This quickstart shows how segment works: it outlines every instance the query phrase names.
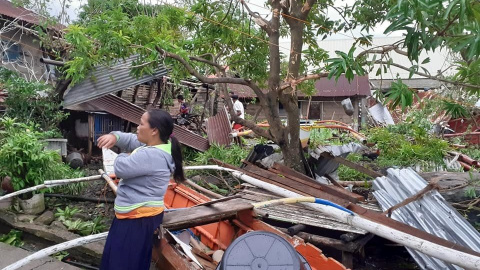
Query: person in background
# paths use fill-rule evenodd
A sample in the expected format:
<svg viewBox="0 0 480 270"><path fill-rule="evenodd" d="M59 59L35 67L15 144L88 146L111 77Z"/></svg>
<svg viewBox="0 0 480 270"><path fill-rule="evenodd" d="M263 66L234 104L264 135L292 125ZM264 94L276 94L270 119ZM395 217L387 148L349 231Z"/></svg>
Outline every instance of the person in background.
<svg viewBox="0 0 480 270"><path fill-rule="evenodd" d="M231 95L233 106L234 111L238 117L239 116L242 119L244 119L244 108L243 104L239 101L238 97L239 96L235 94ZM234 123L233 128L234 130L238 130L242 129L243 126L242 125L238 123Z"/></svg>
<svg viewBox="0 0 480 270"><path fill-rule="evenodd" d="M183 95L178 95L177 98L177 100L180 105L179 109L179 113L176 115L180 115L182 118L186 118L189 113L189 108L188 104L184 101L184 99Z"/></svg>
<svg viewBox="0 0 480 270"><path fill-rule="evenodd" d="M174 124L173 120L169 113L158 109L152 109L142 115L136 134L117 132L101 136L98 140L98 146L109 148L116 146L127 152L134 151L130 154L120 153L114 163L114 170L117 177L122 179L119 183L114 207L115 215L105 245L100 269L105 270L116 269L114 270L129 269L149 270L153 245L153 234L163 221L164 207L163 201L171 176L178 182L183 182L185 178L182 165L182 154L180 145L176 138L172 136Z"/></svg>

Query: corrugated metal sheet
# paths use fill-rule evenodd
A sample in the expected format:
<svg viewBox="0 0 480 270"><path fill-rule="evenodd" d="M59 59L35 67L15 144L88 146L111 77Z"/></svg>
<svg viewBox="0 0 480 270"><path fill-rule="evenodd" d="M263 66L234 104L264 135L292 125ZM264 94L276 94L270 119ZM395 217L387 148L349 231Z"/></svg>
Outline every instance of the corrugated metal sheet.
<svg viewBox="0 0 480 270"><path fill-rule="evenodd" d="M475 251L480 251L480 233L469 223L442 197L438 191L434 190L427 193L420 199L396 210L392 214L393 219L404 223L450 241L470 248ZM384 211L391 207L416 194L426 186L427 182L422 178L412 169L388 169L388 176L378 178L373 182L374 195ZM462 268L425 255L417 251L406 248L422 269L462 269Z"/></svg>
<svg viewBox="0 0 480 270"><path fill-rule="evenodd" d="M0 14L7 16L13 19L17 19L25 22L37 25L44 24L48 19L32 11L26 9L22 7L18 7L14 5L10 2L6 0L0 0ZM57 29L62 29L66 27L60 24L57 24L49 27Z"/></svg>
<svg viewBox="0 0 480 270"><path fill-rule="evenodd" d="M5 0L0 0L0 14L7 16L14 19L17 18L20 20L34 24L38 24L42 21L40 21L41 17L33 12L21 7L17 7L13 5L14 4L10 2Z"/></svg>
<svg viewBox="0 0 480 270"><path fill-rule="evenodd" d="M337 83L334 78L330 79L326 78L321 78L315 82L315 86L316 92L315 97L339 97L362 96L370 96L371 94L369 81L368 76L355 76L352 82L348 82L344 75L340 75ZM232 84L227 84L228 89L238 95L242 98L254 97L258 96L254 92L250 87L244 85ZM306 95L299 90L298 95L300 97L305 97ZM266 89L261 91L266 92Z"/></svg>
<svg viewBox="0 0 480 270"><path fill-rule="evenodd" d="M232 140L229 136L232 130L226 109L222 107L216 115L207 119L207 129L208 139L210 144L225 145L225 146L230 145Z"/></svg>
<svg viewBox="0 0 480 270"><path fill-rule="evenodd" d="M162 66L157 69L154 74L145 76L138 79L130 75L130 67L137 56L131 56L124 61L119 59L118 63L111 67L100 66L88 75L86 79L74 86L65 93L64 98L64 105L67 110L69 106L75 105L101 97L107 94L116 92L137 85L150 81L156 78L161 78L167 74L166 68Z"/></svg>
<svg viewBox="0 0 480 270"><path fill-rule="evenodd" d="M312 157L317 160L315 163L315 168L316 166L315 173L319 176L324 176L325 174L329 174L335 171L339 167L339 163L331 159L321 156L322 153L326 152L330 153L334 156L339 156L345 158L352 152L358 152L365 147L357 143L349 143L349 144L338 146L333 145L331 146L320 146L311 153Z"/></svg>
<svg viewBox="0 0 480 270"><path fill-rule="evenodd" d="M336 83L334 78L330 79L326 78L322 78L316 81L315 84L316 93L315 96L320 97L339 97L362 96L371 96L370 87L368 76L355 76L353 80L350 82L346 79L344 75L341 75ZM302 96L301 92L298 96Z"/></svg>
<svg viewBox="0 0 480 270"><path fill-rule="evenodd" d="M261 209L263 212L268 213L268 217L269 219L287 222L294 224L303 224L320 228L344 232L350 232L365 235L367 232L327 216L323 215L316 211L310 209L301 204L286 204L284 205L278 205ZM276 199L280 199L281 197L275 195L263 189L247 186L239 192L243 199L247 200L254 203ZM377 206L376 210L379 210Z"/></svg>
<svg viewBox="0 0 480 270"><path fill-rule="evenodd" d="M99 109L104 111L136 124L139 124L141 117L145 111L143 108L137 106L114 95L110 94L105 96L98 98L89 102L88 103ZM181 127L175 125L174 128L173 133L180 143L201 151L205 151L209 148L209 144L207 139L201 136Z"/></svg>

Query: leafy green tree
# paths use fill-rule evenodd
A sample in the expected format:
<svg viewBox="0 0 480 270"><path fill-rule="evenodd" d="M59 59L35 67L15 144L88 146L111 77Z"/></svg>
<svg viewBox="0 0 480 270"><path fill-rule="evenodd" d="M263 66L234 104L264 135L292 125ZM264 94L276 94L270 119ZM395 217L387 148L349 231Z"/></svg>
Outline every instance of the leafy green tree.
<svg viewBox="0 0 480 270"><path fill-rule="evenodd" d="M358 0L352 5L340 1L320 0L294 0L290 1L270 0L265 4L270 13L266 18L251 10L251 4L243 0L219 1L203 0L197 1L183 0L181 8L166 4L162 6L144 5L132 0L103 1L91 0L84 8L78 24L70 26L65 37L68 42L69 61L66 68L67 75L74 83L79 81L97 64L111 64L117 59L139 54L131 73L138 75L151 72L161 64L171 67L171 77L178 78L193 75L204 83L217 84L225 96L228 96L226 83L238 84L250 87L256 94L271 127L267 131L249 121L238 118L233 112L230 99L226 99L233 120L252 129L256 133L274 141L281 147L287 165L303 171L299 146L299 114L297 93L311 87L311 81L324 77L337 78L343 73L350 80L380 65L380 72L387 72L387 67L396 66L426 77L452 82L446 79L420 71L423 60L419 63L419 53L447 47L461 54L464 65L478 61L478 1L446 1L420 0L402 1ZM349 31L360 27L366 34L358 38L349 52L336 52L337 57L331 58L319 47L318 40L341 31ZM377 24L384 22L391 23L385 33L401 30L407 33L402 42L366 50L355 56L355 51L362 45L370 45L372 37L367 33ZM478 76L464 72L452 83L472 89L478 89ZM394 103L408 106L412 93L399 86L397 94L389 95ZM412 67L405 67L392 62L389 56L393 53L401 53L412 61ZM290 37L290 52L285 56L280 51L280 37ZM282 104L287 114L287 126L279 118L278 103ZM327 12L332 10L339 13L343 19L332 20Z"/></svg>

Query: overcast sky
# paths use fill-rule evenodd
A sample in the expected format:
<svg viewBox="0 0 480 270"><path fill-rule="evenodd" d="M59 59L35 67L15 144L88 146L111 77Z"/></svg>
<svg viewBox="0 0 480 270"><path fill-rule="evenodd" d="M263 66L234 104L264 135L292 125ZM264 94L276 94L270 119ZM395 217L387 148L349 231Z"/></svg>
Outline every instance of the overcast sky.
<svg viewBox="0 0 480 270"><path fill-rule="evenodd" d="M265 0L245 0L251 5L249 5L252 10L264 16L266 16L271 13L270 9L265 7ZM67 10L69 17L71 22L75 20L80 10L81 5L86 3L88 0L73 0L70 2L70 6ZM335 34L327 39L346 39L360 36L360 30L355 30L350 32ZM58 15L61 9L61 4L62 0L52 0L50 10L52 15ZM385 36L383 33L387 26L387 24L377 26L371 34L375 36ZM333 9L327 10L327 14L330 18L335 19L341 18L339 14ZM143 2L148 3L156 3L160 4L166 2L174 3L174 0L142 0ZM353 4L356 0L342 0L341 3L342 5L347 4ZM289 40L282 40L281 43L284 44L289 44ZM395 35L398 36L399 34Z"/></svg>

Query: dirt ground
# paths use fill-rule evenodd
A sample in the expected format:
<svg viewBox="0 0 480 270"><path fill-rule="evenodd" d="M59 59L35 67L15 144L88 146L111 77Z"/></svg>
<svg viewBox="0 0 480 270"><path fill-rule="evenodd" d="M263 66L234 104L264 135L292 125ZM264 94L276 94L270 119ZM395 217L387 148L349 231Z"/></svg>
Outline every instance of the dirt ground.
<svg viewBox="0 0 480 270"><path fill-rule="evenodd" d="M109 228L114 217L113 203L105 201L107 200L114 200L115 196L104 180L88 181L86 186L78 196L99 199L95 202L87 201L76 201L59 198L46 198L46 204L49 209L55 212L58 207L63 209L67 206L77 208L81 211L76 215L84 220L91 220L98 216L103 217L107 228ZM98 169L102 168L102 163L92 163L85 169L88 176L98 175Z"/></svg>

